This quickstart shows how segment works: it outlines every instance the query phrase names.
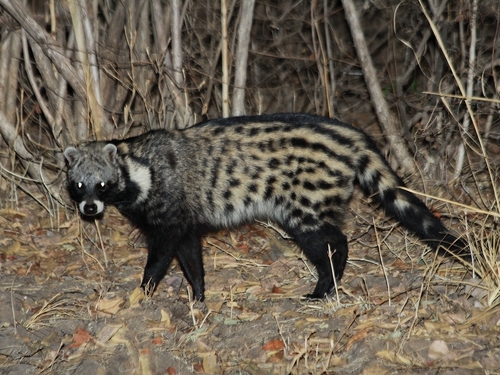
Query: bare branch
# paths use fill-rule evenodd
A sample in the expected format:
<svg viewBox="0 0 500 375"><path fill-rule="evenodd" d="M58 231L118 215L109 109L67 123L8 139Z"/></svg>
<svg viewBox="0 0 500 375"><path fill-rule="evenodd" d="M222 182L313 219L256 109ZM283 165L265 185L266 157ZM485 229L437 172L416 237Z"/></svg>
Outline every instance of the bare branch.
<svg viewBox="0 0 500 375"><path fill-rule="evenodd" d="M228 48L227 19L227 0L221 0L221 19L222 41L222 103L222 107L223 117L228 117L230 112L229 109L229 83Z"/></svg>
<svg viewBox="0 0 500 375"><path fill-rule="evenodd" d="M181 7L180 0L171 0L172 15L171 16L172 50L173 76L175 81L179 88L183 87L184 81L182 71L183 60L182 47L182 41L181 34L182 36Z"/></svg>
<svg viewBox="0 0 500 375"><path fill-rule="evenodd" d="M478 0L472 0L472 8L470 24L470 29L471 33L470 37L469 56L467 78L466 97L471 98L473 95L475 70L476 64L476 54L477 32L476 28L477 20ZM463 141L458 148L457 159L455 167L454 179L457 180L461 174L465 157L465 146ZM466 112L464 118L462 125L462 131L464 135L464 140L469 139L469 130L471 118L469 112Z"/></svg>
<svg viewBox="0 0 500 375"><path fill-rule="evenodd" d="M252 25L255 0L246 0L241 2L241 13L240 22L238 30L238 43L235 58L235 76L233 93L232 116L245 115L245 89L247 73L247 64L251 29Z"/></svg>
<svg viewBox="0 0 500 375"><path fill-rule="evenodd" d="M180 0L171 0L172 12L171 16L172 48L173 76L178 89L179 94L176 94L176 102L180 104L178 109L180 114L178 117L177 125L180 129L193 124L193 117L192 112L189 106L189 101L187 97L187 90L185 90L185 82L183 74L182 34L182 14Z"/></svg>
<svg viewBox="0 0 500 375"><path fill-rule="evenodd" d="M64 76L67 81L72 87L77 97L84 103L86 102L86 92L84 83L73 67L71 61L65 57L65 49L44 30L29 14L26 8L23 7L19 1L0 0L0 4L42 48L42 50L50 59L59 72Z"/></svg>
<svg viewBox="0 0 500 375"><path fill-rule="evenodd" d="M366 43L355 7L351 0L342 0L345 15L351 31L358 57L363 71L363 75L380 125L399 164L403 168L406 173L414 173L416 170L413 160L406 147L401 134L401 129L396 126L396 119L390 111L384 98L370 54L367 47Z"/></svg>
<svg viewBox="0 0 500 375"><path fill-rule="evenodd" d="M29 174L33 180L46 186L50 179L40 167L39 165L35 164L31 153L27 150L22 141L18 136L14 125L9 122L3 111L0 111L0 133L6 142L14 151L19 157L21 162L27 169ZM62 200L55 188L51 193L57 200Z"/></svg>

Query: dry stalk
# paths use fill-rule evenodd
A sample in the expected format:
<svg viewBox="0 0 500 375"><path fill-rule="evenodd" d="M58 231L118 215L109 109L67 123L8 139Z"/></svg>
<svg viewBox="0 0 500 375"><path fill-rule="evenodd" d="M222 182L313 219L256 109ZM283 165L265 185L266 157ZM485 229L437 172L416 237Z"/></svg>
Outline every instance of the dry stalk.
<svg viewBox="0 0 500 375"><path fill-rule="evenodd" d="M401 353L403 350L405 344L410 338L417 322L418 320L418 313L420 306L422 297L426 287L426 283L422 283L418 297L418 299L416 303L415 302L415 307L414 316L410 325L406 333L402 338L399 344L398 348L397 353Z"/></svg>
<svg viewBox="0 0 500 375"><path fill-rule="evenodd" d="M39 375L44 373L48 373L53 367L56 362L57 359L61 357L60 356L62 353L62 349L64 346L64 341L61 341L58 348L56 352L48 365L47 365L36 374Z"/></svg>
<svg viewBox="0 0 500 375"><path fill-rule="evenodd" d="M500 304L500 263L498 259L498 250L500 247L500 236L494 228L489 229L485 218L481 224L470 228L470 236L477 241L471 241L473 245L471 247L473 262L471 267L473 272L473 278L476 273L481 280L477 285L471 285L471 290L478 288L484 289L486 293L485 300L487 306L491 307Z"/></svg>
<svg viewBox="0 0 500 375"><path fill-rule="evenodd" d="M63 293L57 293L48 301L44 302L43 306L22 324L27 329L33 329L38 326L48 323L43 323L43 320L47 320L56 316L64 315L66 316L70 316L74 314L75 310L74 308L64 307L68 305L72 302L67 299L63 299L56 301L61 297Z"/></svg>
<svg viewBox="0 0 500 375"><path fill-rule="evenodd" d="M13 293L13 289L15 278L15 276L12 280L10 290L11 307L13 322L14 329L17 335L17 323L15 313L14 300Z"/></svg>
<svg viewBox="0 0 500 375"><path fill-rule="evenodd" d="M431 199L444 202L465 209L466 212L471 213L477 213L498 218L500 218L500 213L492 211L487 211L468 205L449 200L445 198L439 197L424 193L405 187L399 187L400 189L405 190L414 194L424 196Z"/></svg>
<svg viewBox="0 0 500 375"><path fill-rule="evenodd" d="M269 221L268 222L264 222L259 220L254 220L261 225L266 228L270 228L271 229L280 235L283 239L288 240L293 240L293 237L291 237L284 231Z"/></svg>
<svg viewBox="0 0 500 375"><path fill-rule="evenodd" d="M219 246L215 244L210 241L207 241L207 245L208 244L212 246L231 257L244 267L256 267L261 268L268 267L268 265L260 263L258 263L255 261L247 259L240 257L238 257Z"/></svg>
<svg viewBox="0 0 500 375"><path fill-rule="evenodd" d="M108 261L106 249L104 245L100 230L99 222L98 220L94 220L94 222L98 236L99 241L100 245L100 248L103 254L104 260L104 264L105 268L108 268Z"/></svg>
<svg viewBox="0 0 500 375"><path fill-rule="evenodd" d="M474 129L480 148L481 153L484 159L488 172L493 191L497 209L500 209L500 197L497 191L496 184L496 180L488 156L474 113L471 106L471 102L467 100L468 96L466 91L463 86L461 79L452 62L453 61L448 52L435 24L429 15L421 0L419 0L420 5L423 12L428 21L431 28L441 50L454 77L456 84L460 91L461 95L465 102L469 118L472 122ZM475 1L477 7L477 0L472 0Z"/></svg>
<svg viewBox="0 0 500 375"><path fill-rule="evenodd" d="M23 56L25 60L25 70L27 74L28 79L36 97L39 105L47 120L52 128L54 128L55 119L48 107L41 93L31 65L30 53L28 49L28 43L25 31L23 29L22 34Z"/></svg>
<svg viewBox="0 0 500 375"><path fill-rule="evenodd" d="M322 108L326 107L328 115L332 118L333 114L332 99L333 92L330 92L329 75L334 74L328 70L331 66L328 62L328 55L326 51L319 25L318 20L315 14L315 8L316 2L311 2L311 24L312 26L311 31L313 48L315 49L315 55L319 57L316 60L319 73L319 79L321 83L321 86L325 95L324 96ZM317 44L319 45L319 51L317 51ZM316 37L318 38L318 42L316 43Z"/></svg>
<svg viewBox="0 0 500 375"><path fill-rule="evenodd" d="M328 244L328 256L332 274L332 276L334 284L335 293L337 301L337 306L340 306L340 299L337 282L334 268L333 264L332 255L333 257L333 252L331 251L330 244Z"/></svg>
<svg viewBox="0 0 500 375"><path fill-rule="evenodd" d="M97 258L91 254L86 250L84 245L83 236L92 243L92 245L99 249L99 248L95 242L95 241L90 238L90 237L86 232L83 227L83 224L81 220L79 220L80 225L80 229L79 233L80 233L79 239L78 241L82 251L82 259L86 266L88 270L90 270L89 266L86 261L85 259L85 255L89 257L97 263L97 264L101 269L101 270L105 271L105 268Z"/></svg>
<svg viewBox="0 0 500 375"><path fill-rule="evenodd" d="M384 262L381 249L381 244L378 233L377 227L375 224L375 219L373 219L373 226L374 228L377 245L378 253L379 253L380 265L381 266L384 277L386 283L388 296L388 303L390 307L391 305L391 289L390 284L388 278L387 271Z"/></svg>

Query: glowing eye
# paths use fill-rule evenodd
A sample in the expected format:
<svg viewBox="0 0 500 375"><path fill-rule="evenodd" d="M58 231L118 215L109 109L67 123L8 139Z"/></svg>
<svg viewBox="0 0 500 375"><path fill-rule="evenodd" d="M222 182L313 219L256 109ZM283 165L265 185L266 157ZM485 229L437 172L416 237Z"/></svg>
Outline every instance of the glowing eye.
<svg viewBox="0 0 500 375"><path fill-rule="evenodd" d="M106 183L102 181L101 182L97 184L97 188L101 191L105 191L107 188Z"/></svg>
<svg viewBox="0 0 500 375"><path fill-rule="evenodd" d="M82 189L83 187L83 183L82 182L78 182L77 185L78 189Z"/></svg>

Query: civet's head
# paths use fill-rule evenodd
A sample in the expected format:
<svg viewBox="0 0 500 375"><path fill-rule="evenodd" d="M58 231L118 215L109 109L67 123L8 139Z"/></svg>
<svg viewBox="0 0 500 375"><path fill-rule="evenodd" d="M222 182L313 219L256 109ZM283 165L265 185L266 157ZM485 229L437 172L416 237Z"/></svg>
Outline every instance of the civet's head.
<svg viewBox="0 0 500 375"><path fill-rule="evenodd" d="M117 192L118 174L119 169L116 163L117 146L107 143L96 142L81 146L79 148L69 147L64 151L64 155L68 163L68 170L67 174L68 190L70 196L78 205L80 212L86 216L94 216L102 214L105 208L105 204L111 202Z"/></svg>

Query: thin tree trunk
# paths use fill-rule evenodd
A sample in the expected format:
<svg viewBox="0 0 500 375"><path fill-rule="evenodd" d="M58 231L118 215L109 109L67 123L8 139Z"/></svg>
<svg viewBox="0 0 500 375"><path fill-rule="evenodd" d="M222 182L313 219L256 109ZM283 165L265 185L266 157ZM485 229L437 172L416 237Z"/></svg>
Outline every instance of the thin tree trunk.
<svg viewBox="0 0 500 375"><path fill-rule="evenodd" d="M221 18L222 40L222 107L223 117L228 117L230 112L229 109L229 78L228 55L228 46L227 23L227 0L221 0Z"/></svg>
<svg viewBox="0 0 500 375"><path fill-rule="evenodd" d="M177 112L178 114L177 128L184 128L189 125L192 125L194 118L191 110L189 106L189 102L185 88L185 82L183 72L182 34L182 18L181 4L180 0L172 0L171 2L172 10L171 17L172 51L173 75L178 93L177 101L180 105ZM173 91L172 95L176 95Z"/></svg>
<svg viewBox="0 0 500 375"><path fill-rule="evenodd" d="M363 71L364 79L366 83L367 89L369 91L378 120L398 163L406 173L412 173L416 172L416 168L412 158L405 144L401 129L396 124L396 119L390 111L383 95L371 57L369 53L359 20L358 15L352 0L342 0L345 16L348 23L360 63Z"/></svg>
<svg viewBox="0 0 500 375"><path fill-rule="evenodd" d="M72 87L76 95L82 102L86 103L86 95L85 84L72 65L72 62L65 57L65 49L55 40L30 16L28 11L18 1L0 0L0 4L21 26L34 40L38 45L43 46L42 50L52 62L57 69L65 78Z"/></svg>
<svg viewBox="0 0 500 375"><path fill-rule="evenodd" d="M108 135L110 128L104 124L107 123L105 114L100 105L92 105L92 101L87 103L87 98L93 99L95 95L89 95L84 82L76 69L72 66L72 62L65 55L65 48L41 27L29 14L26 8L20 3L16 1L0 0L0 5L15 19L34 41L37 44L41 47L41 51L49 58L59 72L71 86L78 98L83 104L90 104L93 116L98 125L98 129L101 129L101 123L104 131L104 136ZM79 46L81 49L86 50L85 45ZM75 22L75 27L79 22Z"/></svg>
<svg viewBox="0 0 500 375"><path fill-rule="evenodd" d="M475 68L476 62L476 54L477 32L476 28L477 20L478 0L472 0L472 9L470 19L470 39L468 68L466 94L466 98L471 98L473 94L474 84L474 77L476 72ZM469 112L467 111L464 116L462 127L463 140L460 144L458 149L454 175L454 180L458 180L462 171L465 159L465 148L464 141L469 140L469 130L471 119Z"/></svg>
<svg viewBox="0 0 500 375"><path fill-rule="evenodd" d="M21 43L20 32L11 32L4 40L0 50L0 111L4 113L7 121L11 122L15 121L18 109L16 103L18 86L19 66L21 50ZM0 166L7 167L10 162L10 153L5 152L0 155ZM0 192L7 191L8 189L7 179L2 177L4 174L0 172ZM0 136L0 150L7 150L6 141Z"/></svg>
<svg viewBox="0 0 500 375"><path fill-rule="evenodd" d="M247 65L249 48L250 36L253 19L253 15L255 0L246 0L242 2L241 9L241 16L238 31L238 44L235 57L235 76L233 93L232 114L234 116L244 115L246 113L245 108L245 89L247 73Z"/></svg>
<svg viewBox="0 0 500 375"><path fill-rule="evenodd" d="M0 111L0 134L11 149L20 157L19 160L27 170L31 178L37 182L42 184L49 190L48 183L52 182L48 176L41 167L33 162L33 158L30 152L26 148L21 138L17 134L15 126L8 121L3 111ZM61 201L61 197L57 191L59 189L51 189L50 193L58 200Z"/></svg>

